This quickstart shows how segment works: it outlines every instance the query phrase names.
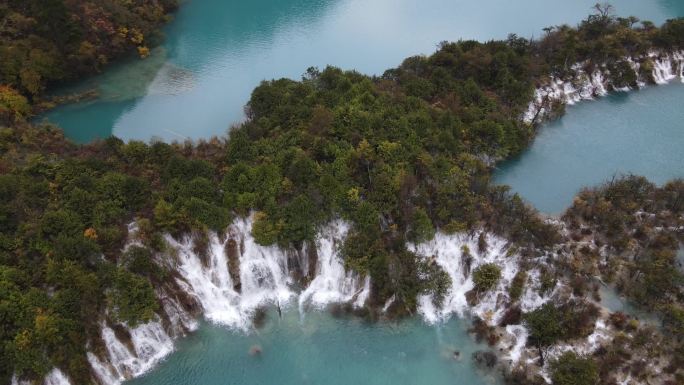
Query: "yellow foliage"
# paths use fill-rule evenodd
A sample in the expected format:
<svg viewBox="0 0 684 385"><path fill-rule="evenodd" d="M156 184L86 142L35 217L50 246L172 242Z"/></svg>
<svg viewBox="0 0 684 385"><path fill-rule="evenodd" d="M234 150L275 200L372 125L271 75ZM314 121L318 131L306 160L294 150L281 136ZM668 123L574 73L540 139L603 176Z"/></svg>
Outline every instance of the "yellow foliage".
<svg viewBox="0 0 684 385"><path fill-rule="evenodd" d="M261 211L258 211L254 213L254 217L253 218L254 222L265 220L269 217L268 216L265 212Z"/></svg>
<svg viewBox="0 0 684 385"><path fill-rule="evenodd" d="M368 158L372 157L373 151L373 150L369 142L365 139L363 139L359 144L357 148L357 152L361 157Z"/></svg>
<svg viewBox="0 0 684 385"><path fill-rule="evenodd" d="M29 68L22 68L20 71L20 78L22 86L31 93L35 95L41 92L43 87L41 75L33 69Z"/></svg>
<svg viewBox="0 0 684 385"><path fill-rule="evenodd" d="M55 336L59 334L59 330L55 324L55 320L48 314L45 313L42 309L38 309L36 316L34 320L35 337L41 339L54 340Z"/></svg>
<svg viewBox="0 0 684 385"><path fill-rule="evenodd" d="M89 59L95 56L96 52L96 47L91 43L87 41L83 41L80 45L78 51L79 55L85 58L89 58Z"/></svg>
<svg viewBox="0 0 684 385"><path fill-rule="evenodd" d="M359 189L356 187L351 187L347 192L347 197L350 202L354 204L357 204L360 200L360 196Z"/></svg>
<svg viewBox="0 0 684 385"><path fill-rule="evenodd" d="M0 85L0 123L4 118L11 121L26 118L29 114L31 109L27 99L9 86Z"/></svg>
<svg viewBox="0 0 684 385"><path fill-rule="evenodd" d="M139 45L144 41L144 36L140 31L136 29L132 29L130 32L130 39L134 44Z"/></svg>
<svg viewBox="0 0 684 385"><path fill-rule="evenodd" d="M96 240L98 238L96 230L93 228L87 228L84 232L84 236L92 240Z"/></svg>
<svg viewBox="0 0 684 385"><path fill-rule="evenodd" d="M32 339L31 334L29 330L24 329L24 330L15 337L15 343L18 349L25 350L30 349Z"/></svg>
<svg viewBox="0 0 684 385"><path fill-rule="evenodd" d="M144 59L145 58L146 58L150 55L150 51L148 47L144 46L140 46L137 48L139 56Z"/></svg>

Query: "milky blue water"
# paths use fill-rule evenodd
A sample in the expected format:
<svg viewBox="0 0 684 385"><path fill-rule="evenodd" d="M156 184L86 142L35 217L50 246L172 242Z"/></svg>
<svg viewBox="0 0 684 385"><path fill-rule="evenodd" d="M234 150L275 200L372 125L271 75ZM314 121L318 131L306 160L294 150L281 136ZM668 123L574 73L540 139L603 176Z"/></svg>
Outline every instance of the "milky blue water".
<svg viewBox="0 0 684 385"><path fill-rule="evenodd" d="M284 312L282 320L273 312L264 328L247 334L205 324L194 334L177 344L178 351L149 374L129 382L128 385L272 385L298 385L311 384L342 385L355 384L382 385L451 384L477 385L498 384L499 380L495 373L479 370L472 363L471 354L487 346L475 345L465 331L465 321L455 320L437 327L428 326L415 318L396 323L366 323L356 318L335 318L326 313L310 313L303 321L297 311ZM256 345L263 351L259 356L250 355L250 351ZM461 357L455 360L454 351L459 351Z"/></svg>
<svg viewBox="0 0 684 385"><path fill-rule="evenodd" d="M61 107L47 114L48 119L62 126L69 137L81 142L113 134L125 139L148 139L155 137L171 140L223 135L230 126L243 118L243 107L253 89L261 80L284 77L299 78L309 66L323 66L330 64L371 74L380 74L387 68L397 66L407 56L433 53L438 42L445 40L505 38L509 32L526 37L540 36L543 27L564 23L575 24L587 15L596 0L341 0L261 0L239 1L217 0L189 0L184 3L173 22L166 29L166 42L145 61L135 60L111 68L103 75L79 84L75 88L100 90L100 100ZM684 2L677 0L612 0L621 15L634 14L658 23L677 15L684 15Z"/></svg>
<svg viewBox="0 0 684 385"><path fill-rule="evenodd" d="M532 146L519 157L501 165L494 175L498 183L509 185L523 197L541 211L550 214L559 214L572 204L572 200L581 187L598 185L617 175L632 173L645 176L655 183L661 184L671 179L684 177L684 84L675 82L665 86L654 86L627 93L618 93L593 101L584 102L568 107L566 116L543 126Z"/></svg>

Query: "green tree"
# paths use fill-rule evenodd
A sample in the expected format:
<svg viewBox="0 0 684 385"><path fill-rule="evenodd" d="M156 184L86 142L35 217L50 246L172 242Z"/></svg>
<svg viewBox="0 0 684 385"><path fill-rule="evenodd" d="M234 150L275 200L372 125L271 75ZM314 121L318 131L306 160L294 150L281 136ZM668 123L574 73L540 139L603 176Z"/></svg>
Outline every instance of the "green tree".
<svg viewBox="0 0 684 385"><path fill-rule="evenodd" d="M266 246L272 245L277 242L278 238L278 233L277 226L270 221L267 214L263 212L256 212L254 215L254 220L251 231L252 235L257 243L261 245Z"/></svg>
<svg viewBox="0 0 684 385"><path fill-rule="evenodd" d="M417 208L414 212L408 235L408 239L412 242L417 243L428 241L434 238L435 234L435 229L430 218L423 208Z"/></svg>
<svg viewBox="0 0 684 385"><path fill-rule="evenodd" d="M595 385L599 383L599 378L598 367L595 361L591 358L579 356L573 352L566 352L557 359L550 363L551 377L554 385Z"/></svg>
<svg viewBox="0 0 684 385"><path fill-rule="evenodd" d="M491 263L487 263L479 266L473 271L473 281L475 285L475 289L479 292L485 292L495 288L499 281L501 277L501 269L495 264Z"/></svg>
<svg viewBox="0 0 684 385"><path fill-rule="evenodd" d="M159 305L152 286L149 280L145 278L121 269L114 271L113 287L109 297L110 306L116 319L122 322L125 322L134 327L141 323L147 322L153 319Z"/></svg>
<svg viewBox="0 0 684 385"><path fill-rule="evenodd" d="M538 348L541 365L544 365L546 349L553 345L563 337L564 333L562 316L558 308L548 301L547 303L535 310L523 316L524 323L529 331L529 336L528 343Z"/></svg>

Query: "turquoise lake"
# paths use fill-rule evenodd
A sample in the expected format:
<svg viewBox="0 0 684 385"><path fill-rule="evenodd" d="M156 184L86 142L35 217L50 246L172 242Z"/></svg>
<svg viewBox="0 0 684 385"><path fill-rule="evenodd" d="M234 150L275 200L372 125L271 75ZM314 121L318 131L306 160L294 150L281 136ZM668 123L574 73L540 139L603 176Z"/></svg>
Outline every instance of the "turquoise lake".
<svg viewBox="0 0 684 385"><path fill-rule="evenodd" d="M452 384L485 385L498 383L498 379L490 373L478 371L472 363L471 354L478 349L485 349L487 346L476 346L465 330L465 321L455 320L437 327L430 327L415 319L396 323L381 323L369 324L355 318L335 318L326 313L310 313L302 320L297 311L284 312L281 320L274 311L263 329L247 334L235 332L219 327L205 324L194 334L178 343L178 350L156 369L144 376L126 383L130 385L232 385L275 384L282 385L327 384L410 385L421 384L440 385ZM254 356L248 353L255 344L262 349L261 355ZM456 360L453 354L458 349L461 359Z"/></svg>
<svg viewBox="0 0 684 385"><path fill-rule="evenodd" d="M582 187L598 185L615 176L631 173L645 176L655 183L662 184L671 179L684 177L684 91L684 84L674 81L669 85L647 87L638 91L612 94L594 101L587 101L568 107L565 116L542 127L532 146L517 158L500 165L495 174L495 180L499 183L508 185L543 213L558 215L572 204L573 198Z"/></svg>
<svg viewBox="0 0 684 385"><path fill-rule="evenodd" d="M505 38L509 32L526 37L539 36L543 27L565 23L574 24L586 16L596 0L339 0L255 0L251 1L191 0L184 3L172 23L165 28L166 39L147 60L131 60L112 66L105 73L61 91L98 89L101 97L94 101L64 106L47 113L46 118L63 127L69 137L81 143L113 135L126 139L184 140L224 135L231 126L243 119L243 108L253 88L262 80L283 77L298 78L311 66L322 67L329 64L370 74L380 74L387 68L397 66L407 56L432 53L440 40ZM496 384L500 381L475 369L470 358L472 352L482 348L466 332L468 321L454 319L439 326L430 326L417 319L369 325L357 319L336 318L324 312L307 314L303 321L295 311L285 313L283 320L272 314L264 329L246 334L207 324L177 344L177 351L147 375L126 383L131 385L318 384ZM539 137L527 152L502 166L495 176L545 213L558 213L568 206L580 186L598 183L618 172L639 172L659 183L682 174L684 139L682 102L684 85L672 85L619 94L570 107L566 116L541 128ZM612 0L620 15L633 15L659 23L671 17L684 16L684 0ZM250 347L259 344L264 351L260 357L249 356ZM454 350L461 351L461 361L453 360Z"/></svg>

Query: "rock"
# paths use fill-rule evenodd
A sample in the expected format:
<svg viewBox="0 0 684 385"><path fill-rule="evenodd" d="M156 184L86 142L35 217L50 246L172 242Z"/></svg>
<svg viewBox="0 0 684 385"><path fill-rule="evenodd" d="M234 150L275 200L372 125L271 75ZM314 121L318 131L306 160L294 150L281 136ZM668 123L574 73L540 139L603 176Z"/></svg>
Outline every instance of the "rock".
<svg viewBox="0 0 684 385"><path fill-rule="evenodd" d="M252 318L252 321L255 328L259 329L263 328L266 322L267 318L267 314L266 310L262 308L257 308Z"/></svg>
<svg viewBox="0 0 684 385"><path fill-rule="evenodd" d="M231 236L228 240L225 245L225 252L227 257L228 263L228 269L233 285L234 290L239 293L241 292L240 265L240 254L239 245L235 237Z"/></svg>
<svg viewBox="0 0 684 385"><path fill-rule="evenodd" d="M249 354L251 356L260 356L262 353L262 347L259 345L257 344L250 347Z"/></svg>
<svg viewBox="0 0 684 385"><path fill-rule="evenodd" d="M497 364L498 360L496 354L490 351L478 351L473 353L472 357L474 361L479 367L491 369Z"/></svg>

